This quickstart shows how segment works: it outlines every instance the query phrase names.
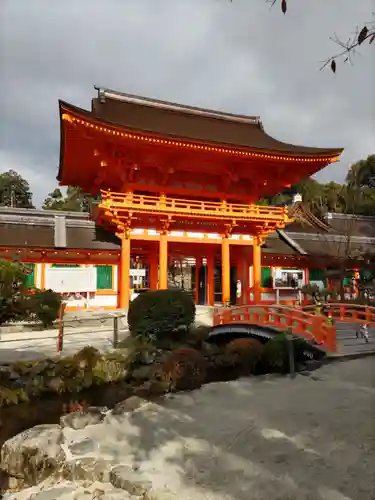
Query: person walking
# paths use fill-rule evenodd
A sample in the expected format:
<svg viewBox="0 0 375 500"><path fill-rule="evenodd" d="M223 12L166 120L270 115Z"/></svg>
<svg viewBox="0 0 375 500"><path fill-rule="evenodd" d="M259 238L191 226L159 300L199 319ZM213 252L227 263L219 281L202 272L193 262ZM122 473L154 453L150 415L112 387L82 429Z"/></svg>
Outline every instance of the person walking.
<svg viewBox="0 0 375 500"><path fill-rule="evenodd" d="M365 340L366 344L367 343L369 342L368 325L366 324L364 324L360 326L359 330L357 330L356 334L356 338L359 339L361 338Z"/></svg>

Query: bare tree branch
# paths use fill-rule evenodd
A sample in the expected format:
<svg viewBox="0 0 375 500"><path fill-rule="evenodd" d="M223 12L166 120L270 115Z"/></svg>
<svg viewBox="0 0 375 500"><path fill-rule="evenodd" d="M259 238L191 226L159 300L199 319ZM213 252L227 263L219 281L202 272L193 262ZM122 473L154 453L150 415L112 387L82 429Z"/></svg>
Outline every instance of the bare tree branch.
<svg viewBox="0 0 375 500"><path fill-rule="evenodd" d="M352 57L355 56L357 48L367 41L370 45L375 39L375 19L365 24L360 30L357 26L356 33L345 42L342 41L336 34L332 37L330 39L339 46L342 50L338 53L331 57L327 59L321 67L320 70L322 70L330 65L332 71L335 72L336 70L336 60L344 57L344 62L348 62L352 63Z"/></svg>
<svg viewBox="0 0 375 500"><path fill-rule="evenodd" d="M356 49L364 43L364 42L373 43L375 39L375 13L373 13L373 18L371 21L364 23L361 29L357 26L356 33L345 42L343 42L335 33L334 37L329 38L343 50L326 60L320 69L322 70L328 66L329 66L334 73L336 72L336 60L339 59L344 58L344 62L348 62L352 63L352 57L356 54ZM286 15L287 7L287 0L279 0L280 2L282 12ZM266 0L266 3L270 3L272 8L278 0Z"/></svg>
<svg viewBox="0 0 375 500"><path fill-rule="evenodd" d="M337 66L336 61L339 59L344 58L344 62L348 62L352 63L352 57L356 54L356 49L364 43L367 42L371 45L375 40L375 13L373 13L373 19L363 24L361 28L357 26L355 34L344 43L335 33L334 37L329 38L340 47L342 50L333 56L324 61L324 62L320 69L322 70L329 66L333 73L336 73L336 68ZM279 1L283 14L286 14L287 10L287 0L264 0L269 3L271 8ZM232 3L233 3L233 0L228 0Z"/></svg>

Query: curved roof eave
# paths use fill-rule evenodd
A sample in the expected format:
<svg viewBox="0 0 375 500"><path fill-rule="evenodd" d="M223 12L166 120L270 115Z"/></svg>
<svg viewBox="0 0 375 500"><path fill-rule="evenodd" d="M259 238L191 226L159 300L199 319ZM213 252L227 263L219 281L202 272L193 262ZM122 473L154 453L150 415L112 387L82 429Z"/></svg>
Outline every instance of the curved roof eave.
<svg viewBox="0 0 375 500"><path fill-rule="evenodd" d="M276 140L269 136L262 130L262 135L267 138L272 143L284 146L285 150L268 147L262 147L257 145L237 144L230 142L225 142L212 139L209 140L202 138L187 137L182 135L164 133L149 129L144 129L132 127L113 121L108 120L96 115L92 112L63 101L59 99L60 123L64 112L76 114L89 120L96 121L96 122L109 127L113 127L136 134L137 133L168 137L168 139L183 140L187 142L199 142L203 144L212 144L216 146L255 151L270 154L277 154L281 156L295 157L318 158L325 157L335 159L341 155L343 148L322 149L309 147L289 145ZM62 162L63 136L61 129L60 167Z"/></svg>

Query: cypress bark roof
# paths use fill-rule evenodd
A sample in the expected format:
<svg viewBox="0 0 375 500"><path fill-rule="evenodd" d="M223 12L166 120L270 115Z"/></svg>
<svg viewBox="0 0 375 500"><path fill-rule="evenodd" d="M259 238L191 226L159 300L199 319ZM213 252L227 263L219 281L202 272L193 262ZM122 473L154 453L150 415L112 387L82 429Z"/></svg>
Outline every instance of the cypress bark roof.
<svg viewBox="0 0 375 500"><path fill-rule="evenodd" d="M256 149L269 152L276 152L301 156L339 156L342 152L343 148L326 148L308 147L290 144L279 141L266 133L259 117L227 113L173 103L105 89L98 89L98 97L92 100L92 115L98 119L140 131L159 134L174 137L238 147Z"/></svg>

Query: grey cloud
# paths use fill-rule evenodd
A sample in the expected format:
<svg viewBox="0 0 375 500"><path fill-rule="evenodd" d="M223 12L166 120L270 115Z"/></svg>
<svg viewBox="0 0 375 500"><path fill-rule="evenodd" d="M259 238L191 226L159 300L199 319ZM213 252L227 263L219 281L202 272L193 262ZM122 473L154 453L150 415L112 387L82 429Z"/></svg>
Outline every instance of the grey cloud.
<svg viewBox="0 0 375 500"><path fill-rule="evenodd" d="M352 31L356 24L367 21L372 11L372 0L318 2L314 0L290 3L288 14L284 17L277 6L271 11L263 0L165 0L66 0L62 2L47 0L3 0L2 28L0 36L3 73L0 79L0 170L8 169L9 157L21 172L27 173L38 203L55 183L59 150L57 100L61 98L83 107L89 107L94 84L134 93L190 104L261 116L267 132L284 141L327 147L343 146L347 149L341 163L330 167L320 174L322 180L343 180L348 164L375 151L375 133L372 113L375 64L371 48L363 48L363 56L356 57L354 66L340 66L338 75L318 71L322 60L338 48L328 40L334 31L344 37Z"/></svg>

